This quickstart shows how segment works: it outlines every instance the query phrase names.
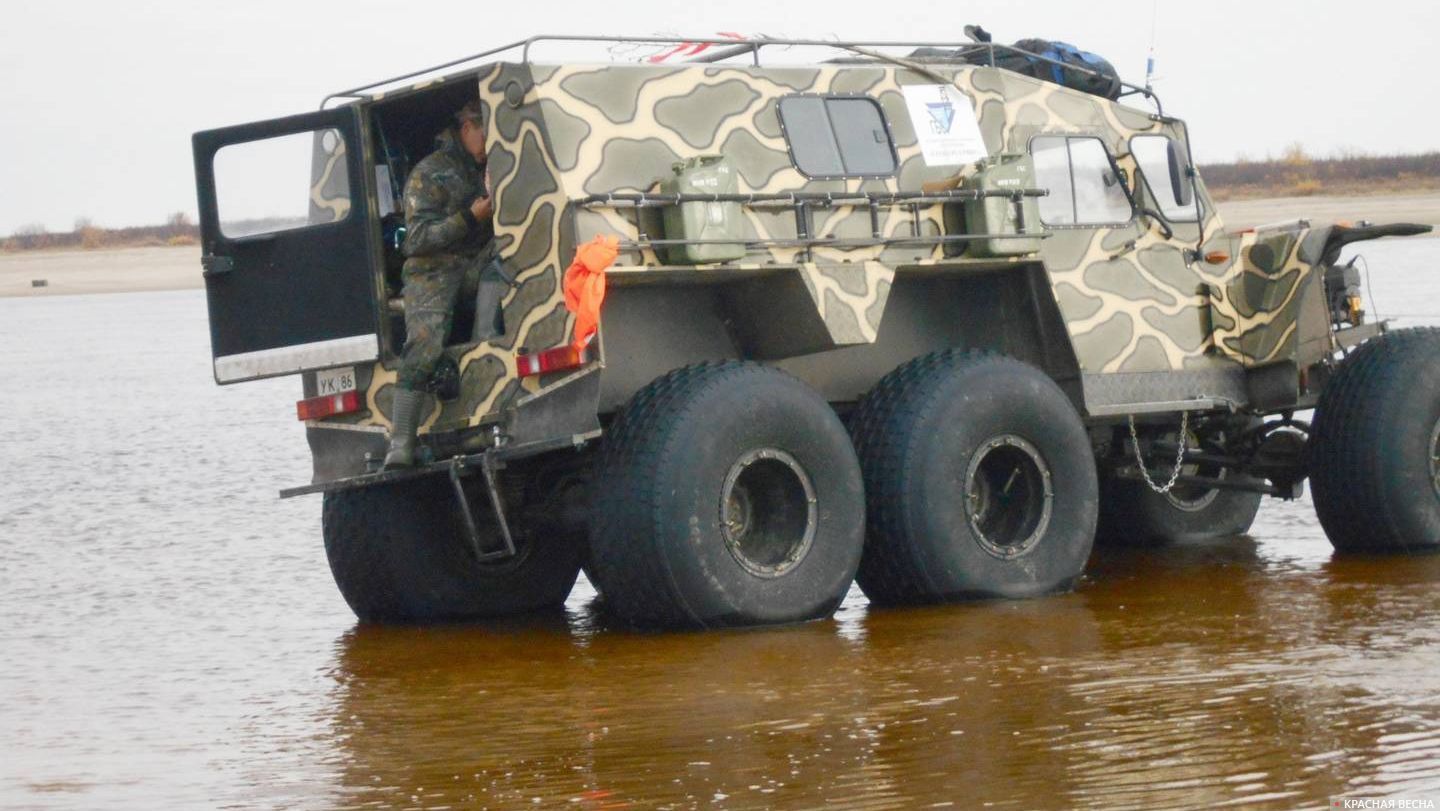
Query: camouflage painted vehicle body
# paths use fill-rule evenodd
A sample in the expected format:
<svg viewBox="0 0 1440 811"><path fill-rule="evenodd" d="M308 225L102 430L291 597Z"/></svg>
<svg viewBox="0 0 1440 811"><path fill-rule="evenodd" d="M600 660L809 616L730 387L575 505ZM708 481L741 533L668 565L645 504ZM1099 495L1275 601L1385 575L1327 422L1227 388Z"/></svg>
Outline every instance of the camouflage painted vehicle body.
<svg viewBox="0 0 1440 811"><path fill-rule="evenodd" d="M510 613L564 598L584 559L627 622L662 625L758 624L828 616L855 579L877 603L1047 594L1075 583L1098 534L1169 540L1246 531L1263 495L1294 498L1312 474L1343 490L1353 454L1334 439L1316 446L1295 410L1326 406L1327 382L1345 370L1337 355L1387 337L1361 310L1358 272L1337 260L1345 244L1429 227L1294 223L1228 232L1189 158L1189 130L1133 84L1118 101L961 58L914 60L841 44L846 59L809 66L759 65L760 40L744 44L757 64L539 64L520 57L388 92L346 91L351 103L305 116L195 136L217 382L301 371L314 480L282 494L326 493L326 544L338 585L361 618L403 621ZM407 165L396 138L418 151L463 103L479 100L485 119L495 252L513 286L500 302L504 334L475 344L459 326L445 350L455 375L425 399L417 467L382 471L404 326L393 230L382 219ZM316 133L308 227L268 248L225 237L216 211L212 159L229 144L290 132ZM562 287L578 247L600 237L619 240L596 339L582 355L567 351L575 324ZM347 315L305 342L264 334L228 354L221 349L258 302L292 294L307 300L280 313L298 334L329 310L323 290L344 288ZM1396 524L1440 523L1440 423L1429 434L1435 501L1405 506ZM471 551L465 565L437 564L436 545L452 537ZM704 476L688 490L652 478L669 460L668 477ZM1326 425L1371 418L1346 400ZM1336 547L1363 547L1334 517ZM1135 93L1154 102L1154 113L1124 104ZM754 426L735 416L777 407ZM1427 336L1391 342L1420 353ZM334 369L354 370L337 390ZM904 456L934 444L935 457Z"/></svg>
<svg viewBox="0 0 1440 811"><path fill-rule="evenodd" d="M515 356L564 344L571 329L559 283L574 246L598 234L616 234L630 246L610 273L613 307L634 290L659 284L736 286L742 280L811 312L791 312L807 338L776 337L773 349L758 335L746 346L709 346L711 357L755 356L777 361L840 400L854 400L872 380L846 387L825 385L826 364L800 356L878 341L896 278L922 280L992 272L1033 273L1040 264L1066 338L1050 350L1068 356L1048 362L1058 376L1084 383L1081 403L1096 417L1122 408L1210 396L1246 406L1244 370L1282 362L1314 363L1335 349L1316 260L1327 229L1292 228L1276 234L1228 234L1200 184L1205 252L1225 255L1219 262L1186 260L1201 231L1194 222L1171 222L1168 236L1155 220L1138 215L1117 226L1049 228L1038 255L1001 258L946 257L945 244L905 244L907 237L945 234L944 202L882 208L877 240L868 206L842 202L847 193L914 193L955 176L958 166L927 166L902 97L902 87L945 79L973 104L990 154L1025 153L1032 138L1046 133L1101 137L1142 207L1157 208L1128 145L1137 134L1185 138L1180 122L997 68L928 65L923 74L895 65L828 65L815 68L609 65L579 67L497 63L478 75L448 81L475 80L491 116L489 158L498 206L495 221L499 252L518 285L504 302L508 334L483 345L451 350L461 371L461 396L435 404L421 431L457 431L494 423L517 398L542 391L546 381L517 375ZM742 260L712 265L669 266L645 237L657 235L644 210L593 203L597 196L649 192L685 157L722 154L735 166L742 194L829 193L842 201L812 208L812 238L872 242L861 247L801 246L792 208L746 206L744 222L748 250ZM777 110L777 100L797 93L871 97L883 108L899 166L891 178L808 179L793 164ZM396 362L386 358L367 375L364 412L328 421L384 430ZM610 320L604 320L599 364L614 367ZM613 410L630 392L608 386L604 404ZM652 377L663 365L645 364Z"/></svg>

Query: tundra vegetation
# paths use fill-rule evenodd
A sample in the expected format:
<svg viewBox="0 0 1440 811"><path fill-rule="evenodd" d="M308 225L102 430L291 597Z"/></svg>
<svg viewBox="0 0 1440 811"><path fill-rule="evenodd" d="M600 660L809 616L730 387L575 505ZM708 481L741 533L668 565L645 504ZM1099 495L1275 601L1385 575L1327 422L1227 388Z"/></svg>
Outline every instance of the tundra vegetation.
<svg viewBox="0 0 1440 811"><path fill-rule="evenodd" d="M1330 157L1311 157L1298 142L1287 147L1280 156L1252 159L1242 155L1232 162L1201 165L1200 169L1213 197L1218 201L1322 195L1392 194L1440 191L1440 151L1406 155L1369 155L1353 150L1343 150ZM0 241L0 253L43 249L80 250L198 245L199 229L186 212L175 212L161 225L106 228L83 216L77 218L70 232L50 232L42 223L29 224L16 229L11 236Z"/></svg>
<svg viewBox="0 0 1440 811"><path fill-rule="evenodd" d="M186 212L176 212L170 216L164 224L157 225L108 228L98 225L89 217L77 217L72 230L68 232L51 232L42 223L29 224L16 229L12 235L0 242L0 252L12 252L36 250L90 250L141 247L185 246L198 244L199 229Z"/></svg>
<svg viewBox="0 0 1440 811"><path fill-rule="evenodd" d="M1282 156L1253 160L1240 156L1235 162L1201 165L1200 170L1213 197L1219 201L1321 195L1394 194L1440 190L1440 150L1419 154L1378 156L1347 150L1322 158L1308 155L1300 144L1294 143L1285 149Z"/></svg>

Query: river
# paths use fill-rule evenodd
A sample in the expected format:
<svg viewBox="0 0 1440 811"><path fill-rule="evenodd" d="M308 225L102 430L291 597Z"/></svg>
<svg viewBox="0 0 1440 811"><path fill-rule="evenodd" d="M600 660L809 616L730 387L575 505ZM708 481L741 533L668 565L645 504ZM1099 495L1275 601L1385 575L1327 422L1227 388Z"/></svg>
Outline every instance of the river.
<svg viewBox="0 0 1440 811"><path fill-rule="evenodd" d="M613 629L583 580L561 613L474 628L359 628L332 584L321 546L318 497L277 501L276 490L308 480L309 467L293 379L218 388L211 383L203 293L190 291L0 299L0 449L0 805L9 808L508 808L845 808L992 807L997 808L1322 807L1333 794L1440 797L1440 557L1334 558L1306 500L1267 504L1250 536L1159 550L1098 550L1078 591L1053 598L912 610L872 611L856 589L833 621L758 631L653 635ZM1376 310L1399 325L1440 324L1440 238L1366 245Z"/></svg>

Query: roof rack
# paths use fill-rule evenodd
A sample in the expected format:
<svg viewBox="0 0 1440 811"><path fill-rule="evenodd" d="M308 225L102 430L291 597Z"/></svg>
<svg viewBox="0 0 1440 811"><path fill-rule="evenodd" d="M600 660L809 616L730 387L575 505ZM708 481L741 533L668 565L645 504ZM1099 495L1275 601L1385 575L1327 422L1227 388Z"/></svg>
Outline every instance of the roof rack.
<svg viewBox="0 0 1440 811"><path fill-rule="evenodd" d="M925 66L937 64L976 64L970 57L984 54L986 65L996 65L996 53L1013 53L1069 70L1102 77L1098 71L1066 63L1026 50L1003 44L947 41L841 40L774 38L566 35L542 34L408 73L329 94L321 102L322 109L332 100L342 98L362 98L369 91L519 49L520 62L529 64L531 47L537 44L553 42L584 43L620 43L665 45L728 46L714 52L698 55L684 61L692 63L711 63L750 54L754 65L760 65L760 50L768 46L828 47L852 52L864 57L892 62L909 69L926 72ZM956 56L946 58L897 56L875 52L870 49L887 47L921 47L954 48ZM1121 80L1121 97L1139 94L1156 105L1157 116L1164 117L1163 106L1151 87L1144 87Z"/></svg>

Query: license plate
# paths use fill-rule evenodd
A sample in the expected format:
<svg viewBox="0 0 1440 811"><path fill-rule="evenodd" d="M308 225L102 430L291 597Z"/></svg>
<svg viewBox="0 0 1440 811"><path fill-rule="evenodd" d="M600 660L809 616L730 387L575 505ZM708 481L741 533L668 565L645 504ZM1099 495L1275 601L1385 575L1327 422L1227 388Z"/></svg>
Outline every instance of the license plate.
<svg viewBox="0 0 1440 811"><path fill-rule="evenodd" d="M317 396L322 396L338 394L356 389L355 367L342 367L333 369L321 370L316 373Z"/></svg>

